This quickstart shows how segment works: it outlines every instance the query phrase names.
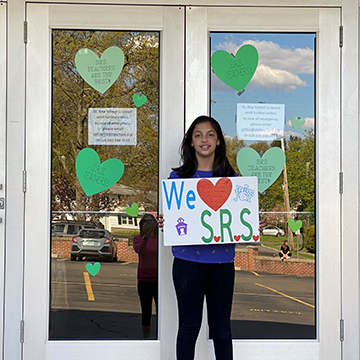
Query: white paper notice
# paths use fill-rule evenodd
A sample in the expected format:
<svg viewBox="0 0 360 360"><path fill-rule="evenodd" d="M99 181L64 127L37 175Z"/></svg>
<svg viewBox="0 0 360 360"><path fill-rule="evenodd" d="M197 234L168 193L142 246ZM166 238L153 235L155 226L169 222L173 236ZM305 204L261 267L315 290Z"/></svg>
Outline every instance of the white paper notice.
<svg viewBox="0 0 360 360"><path fill-rule="evenodd" d="M89 108L88 113L88 145L137 145L137 133L136 108Z"/></svg>
<svg viewBox="0 0 360 360"><path fill-rule="evenodd" d="M284 122L285 104L260 104L238 103L237 106L237 135L239 139L246 140L256 140L271 141L277 139L282 138L284 133Z"/></svg>

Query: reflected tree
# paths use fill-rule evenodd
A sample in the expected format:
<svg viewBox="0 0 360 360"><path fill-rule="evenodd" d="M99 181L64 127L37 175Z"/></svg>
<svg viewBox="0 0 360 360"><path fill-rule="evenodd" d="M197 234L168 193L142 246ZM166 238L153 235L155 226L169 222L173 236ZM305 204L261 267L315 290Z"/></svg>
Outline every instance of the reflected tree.
<svg viewBox="0 0 360 360"><path fill-rule="evenodd" d="M98 152L101 162L111 158L119 158L124 164L125 170L120 182L125 185L130 186L148 195L147 203L155 198L155 202L150 205L153 209L157 209L157 196L150 196L149 194L157 193L158 165L158 113L159 41L157 33L148 32L73 31L55 30L53 34L53 109L52 114L53 134L52 149L53 153L52 166L53 209L69 210L70 206L79 210L112 210L117 203L109 200L107 191L87 199L77 179L75 171L75 162L78 152L88 146L88 109L93 107L106 108L134 108L132 97L134 93L147 95L148 101L137 110L137 146L90 146ZM83 80L75 68L75 54L82 48L89 48L99 56L110 46L118 46L123 50L125 57L124 67L118 79L104 94L100 94Z"/></svg>
<svg viewBox="0 0 360 360"><path fill-rule="evenodd" d="M304 132L304 138L291 136L285 142L285 147L289 195L290 207L291 211L303 211L315 213L315 162L314 131L311 129ZM284 198L283 177L281 173L276 181L267 189L261 194L259 194L259 211L274 212L284 211ZM243 140L239 140L236 136L232 138L226 136L227 152L229 160L234 169L239 172L236 162L236 156L238 151L246 145ZM262 156L270 147L280 147L280 141L274 141L270 144L266 142L262 141L249 145ZM276 217L270 216L267 223L274 225L284 223L283 216ZM310 222L314 220L314 216L310 216Z"/></svg>

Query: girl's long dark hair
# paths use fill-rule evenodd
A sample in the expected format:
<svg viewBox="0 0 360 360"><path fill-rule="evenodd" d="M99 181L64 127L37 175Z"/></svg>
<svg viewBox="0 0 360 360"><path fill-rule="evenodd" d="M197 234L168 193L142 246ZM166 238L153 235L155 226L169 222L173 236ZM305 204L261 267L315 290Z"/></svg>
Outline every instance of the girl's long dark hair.
<svg viewBox="0 0 360 360"><path fill-rule="evenodd" d="M194 147L191 146L193 133L197 124L206 122L210 122L217 134L219 141L219 145L216 146L214 161L212 172L214 177L229 176L235 176L235 172L228 160L226 154L226 146L225 141L220 124L213 118L208 116L203 115L196 118L191 125L185 134L182 142L180 148L182 166L175 168L171 168L182 178L191 178L196 172L198 165Z"/></svg>

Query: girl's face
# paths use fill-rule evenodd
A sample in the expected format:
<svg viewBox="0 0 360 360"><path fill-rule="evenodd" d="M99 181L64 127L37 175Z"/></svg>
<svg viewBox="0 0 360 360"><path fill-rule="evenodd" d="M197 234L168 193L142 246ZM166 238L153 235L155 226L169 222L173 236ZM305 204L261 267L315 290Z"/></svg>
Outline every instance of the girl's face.
<svg viewBox="0 0 360 360"><path fill-rule="evenodd" d="M193 132L191 146L193 146L195 150L196 156L198 158L209 158L214 157L216 146L220 144L220 141L216 132L212 126L210 122L203 122L196 125Z"/></svg>

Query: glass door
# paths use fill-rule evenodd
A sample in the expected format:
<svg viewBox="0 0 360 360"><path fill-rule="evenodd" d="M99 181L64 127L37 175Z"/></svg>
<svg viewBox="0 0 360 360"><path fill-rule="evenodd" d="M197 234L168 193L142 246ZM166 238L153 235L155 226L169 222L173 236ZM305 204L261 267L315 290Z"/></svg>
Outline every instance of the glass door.
<svg viewBox="0 0 360 360"><path fill-rule="evenodd" d="M158 185L166 160L161 148L168 150L173 147L164 135L172 129L179 142L183 131L183 69L182 65L183 18L184 10L180 7L155 7L29 4L27 9L29 32L27 51L27 128L26 169L28 176L25 223L26 228L25 301L24 317L26 338L24 344L25 357L36 357L40 359L97 358L106 353L109 358L117 358L120 353L128 359L159 359L166 348L168 327L162 304L172 297L171 285L166 269L167 255L163 255L155 221L158 211ZM172 84L165 82L171 76Z"/></svg>
<svg viewBox="0 0 360 360"><path fill-rule="evenodd" d="M186 120L188 125L200 113L210 114L219 121L226 135L229 160L240 176L258 176L260 214L267 224L257 242L237 246L235 259L236 277L231 320L235 354L247 359L311 359L327 358L336 359L340 357L339 324L340 314L340 198L337 180L340 169L340 68L338 35L340 22L339 10L333 9L303 9L216 7L192 7L187 9ZM207 359L213 359L213 345L205 326L201 334Z"/></svg>

